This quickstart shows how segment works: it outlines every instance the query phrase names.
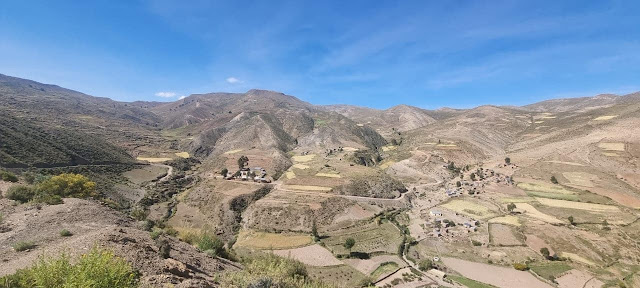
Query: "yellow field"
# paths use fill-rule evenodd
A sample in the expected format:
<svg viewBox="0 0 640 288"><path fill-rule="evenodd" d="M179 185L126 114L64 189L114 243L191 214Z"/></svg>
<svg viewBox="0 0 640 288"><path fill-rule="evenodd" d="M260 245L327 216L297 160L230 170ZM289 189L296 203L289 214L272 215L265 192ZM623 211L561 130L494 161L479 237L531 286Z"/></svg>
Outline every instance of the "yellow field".
<svg viewBox="0 0 640 288"><path fill-rule="evenodd" d="M382 147L383 151L386 151L384 152L389 151L396 150L397 148L397 146L389 145L385 146Z"/></svg>
<svg viewBox="0 0 640 288"><path fill-rule="evenodd" d="M349 152L354 152L359 150L359 149L352 147L343 147L343 150Z"/></svg>
<svg viewBox="0 0 640 288"><path fill-rule="evenodd" d="M437 144L438 147L457 147L457 145L455 144Z"/></svg>
<svg viewBox="0 0 640 288"><path fill-rule="evenodd" d="M595 175L584 172L564 172L563 175L566 178L572 183L570 184L586 187L594 187L594 185L592 181L595 181L599 178Z"/></svg>
<svg viewBox="0 0 640 288"><path fill-rule="evenodd" d="M233 154L243 151L243 149L234 149L236 150L231 150L224 153L225 154Z"/></svg>
<svg viewBox="0 0 640 288"><path fill-rule="evenodd" d="M295 164L291 167L298 169L304 170L309 168L309 166L302 164Z"/></svg>
<svg viewBox="0 0 640 288"><path fill-rule="evenodd" d="M487 218L491 217L495 215L493 211L488 208L477 203L464 200L458 200L456 199L442 205L440 206L450 210L473 217Z"/></svg>
<svg viewBox="0 0 640 288"><path fill-rule="evenodd" d="M357 124L357 126L362 127L365 125L363 124L359 124L361 123Z"/></svg>
<svg viewBox="0 0 640 288"><path fill-rule="evenodd" d="M177 156L183 158L189 158L190 156L191 155L187 152L178 152L174 154Z"/></svg>
<svg viewBox="0 0 640 288"><path fill-rule="evenodd" d="M311 244L312 239L309 235L288 233L287 234L262 232L241 230L237 240L236 245L243 247L247 247L257 249L285 249L305 246Z"/></svg>
<svg viewBox="0 0 640 288"><path fill-rule="evenodd" d="M536 121L533 123L538 124L544 123L544 121Z"/></svg>
<svg viewBox="0 0 640 288"><path fill-rule="evenodd" d="M583 164L572 162L568 162L552 160L550 161L544 161L548 163L562 164L574 166L584 166Z"/></svg>
<svg viewBox="0 0 640 288"><path fill-rule="evenodd" d="M574 261L580 262L591 266L595 266L597 264L592 261L573 253L565 252L561 252L560 255L561 257L565 257L570 259Z"/></svg>
<svg viewBox="0 0 640 288"><path fill-rule="evenodd" d="M500 199L500 202L505 203L522 203L531 202L535 201L535 199L531 197L506 197Z"/></svg>
<svg viewBox="0 0 640 288"><path fill-rule="evenodd" d="M137 157L136 159L140 161L145 161L153 163L156 163L168 161L172 160L172 158L163 158L145 157Z"/></svg>
<svg viewBox="0 0 640 288"><path fill-rule="evenodd" d="M624 151L625 149L625 145L624 143L614 142L604 142L598 144L598 147L604 150L611 151Z"/></svg>
<svg viewBox="0 0 640 288"><path fill-rule="evenodd" d="M557 117L555 116L544 116L539 119L554 119Z"/></svg>
<svg viewBox="0 0 640 288"><path fill-rule="evenodd" d="M578 202L569 201L552 199L544 198L535 198L538 202L544 205L552 207L565 208L584 210L598 212L619 212L619 208L615 206L609 205L598 204Z"/></svg>
<svg viewBox="0 0 640 288"><path fill-rule="evenodd" d="M519 217L508 215L505 216L493 218L489 220L489 223L495 223L511 225L516 226L521 226L521 225L518 218Z"/></svg>
<svg viewBox="0 0 640 288"><path fill-rule="evenodd" d="M543 213L539 211L534 207L531 205L527 203L515 203L516 207L520 210L525 212L524 214L529 216L540 220L551 224L562 224L563 222L552 216Z"/></svg>
<svg viewBox="0 0 640 288"><path fill-rule="evenodd" d="M286 179L292 179L296 177L296 174L292 171L288 171L284 173L286 174L284 175L288 178Z"/></svg>
<svg viewBox="0 0 640 288"><path fill-rule="evenodd" d="M391 160L386 160L388 161L383 161L383 163L378 166L382 169L385 169L396 163L395 161Z"/></svg>
<svg viewBox="0 0 640 288"><path fill-rule="evenodd" d="M603 152L602 155L610 157L620 157L620 155L616 154L618 153L608 152Z"/></svg>
<svg viewBox="0 0 640 288"><path fill-rule="evenodd" d="M316 155L314 154L310 154L306 155L301 155L293 156L292 159L293 161L298 162L308 162L314 159Z"/></svg>
<svg viewBox="0 0 640 288"><path fill-rule="evenodd" d="M309 191L317 191L326 192L331 191L332 188L328 187L317 186L299 185L283 185L283 188L286 189L294 190Z"/></svg>
<svg viewBox="0 0 640 288"><path fill-rule="evenodd" d="M606 115L604 116L600 116L596 118L592 119L596 121L601 121L610 120L614 118L618 117L618 115Z"/></svg>
<svg viewBox="0 0 640 288"><path fill-rule="evenodd" d="M523 189L523 190L543 192L550 193L554 193L570 195L576 194L573 192L565 189L559 186L558 186L551 184L542 184L522 182L517 184L517 187Z"/></svg>
<svg viewBox="0 0 640 288"><path fill-rule="evenodd" d="M318 173L314 176L322 177L337 178L342 178L342 176L338 174L328 173Z"/></svg>

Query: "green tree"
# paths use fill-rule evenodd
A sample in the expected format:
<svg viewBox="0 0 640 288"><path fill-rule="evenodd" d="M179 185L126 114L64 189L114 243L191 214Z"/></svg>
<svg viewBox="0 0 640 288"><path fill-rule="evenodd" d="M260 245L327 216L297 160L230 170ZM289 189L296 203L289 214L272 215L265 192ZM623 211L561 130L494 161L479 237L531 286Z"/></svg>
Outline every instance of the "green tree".
<svg viewBox="0 0 640 288"><path fill-rule="evenodd" d="M507 206L507 209L510 213L513 212L513 211L516 207L517 206L513 203L509 203Z"/></svg>
<svg viewBox="0 0 640 288"><path fill-rule="evenodd" d="M311 233L314 240L314 241L318 241L320 237L319 236L317 229L316 220L314 219L312 223Z"/></svg>
<svg viewBox="0 0 640 288"><path fill-rule="evenodd" d="M505 158L505 162L507 165L511 164L511 159L508 157Z"/></svg>
<svg viewBox="0 0 640 288"><path fill-rule="evenodd" d="M551 176L551 179L550 179L553 184L558 184L558 181L555 176Z"/></svg>
<svg viewBox="0 0 640 288"><path fill-rule="evenodd" d="M570 216L569 215L568 220L570 223L570 224L575 226L574 217L572 216Z"/></svg>
<svg viewBox="0 0 640 288"><path fill-rule="evenodd" d="M227 173L228 173L228 169L227 168L223 168L220 173L221 175L226 177Z"/></svg>
<svg viewBox="0 0 640 288"><path fill-rule="evenodd" d="M96 183L91 181L85 176L78 174L69 174L65 173L53 177L39 184L37 189L39 193L41 193L63 197L81 198L95 196L96 192L95 187Z"/></svg>
<svg viewBox="0 0 640 288"><path fill-rule="evenodd" d="M429 259L424 259L419 262L418 266L421 271L425 271L429 270L433 268L433 262Z"/></svg>
<svg viewBox="0 0 640 288"><path fill-rule="evenodd" d="M456 183L456 187L461 187L462 185L460 181L457 181Z"/></svg>
<svg viewBox="0 0 640 288"><path fill-rule="evenodd" d="M474 181L476 180L476 176L475 173L471 173L470 176L471 180Z"/></svg>
<svg viewBox="0 0 640 288"><path fill-rule="evenodd" d="M243 155L237 161L238 166L240 170L242 169L248 164L249 160L247 156Z"/></svg>
<svg viewBox="0 0 640 288"><path fill-rule="evenodd" d="M550 259L550 252L548 248L546 247L544 247L540 249L540 253L547 259Z"/></svg>
<svg viewBox="0 0 640 288"><path fill-rule="evenodd" d="M344 241L346 242L342 245L348 250L349 250L349 253L351 253L351 250L354 246L356 242L355 239L351 238L348 238Z"/></svg>

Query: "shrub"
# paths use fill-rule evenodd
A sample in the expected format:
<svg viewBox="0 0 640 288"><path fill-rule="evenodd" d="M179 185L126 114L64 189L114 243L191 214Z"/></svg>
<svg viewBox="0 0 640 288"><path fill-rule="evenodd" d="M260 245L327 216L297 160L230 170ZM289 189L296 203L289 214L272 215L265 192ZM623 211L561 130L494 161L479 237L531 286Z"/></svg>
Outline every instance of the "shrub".
<svg viewBox="0 0 640 288"><path fill-rule="evenodd" d="M84 198L94 196L96 195L95 186L96 186L95 182L89 181L88 178L80 174L68 174L67 173L54 176L38 185L38 191L42 193L59 196L63 198L67 197L80 198Z"/></svg>
<svg viewBox="0 0 640 288"><path fill-rule="evenodd" d="M65 229L64 229L59 232L60 236L65 237L69 237L73 235L73 233Z"/></svg>
<svg viewBox="0 0 640 288"><path fill-rule="evenodd" d="M33 200L34 202L41 203L45 203L51 205L56 205L64 203L61 197L57 195L43 194L38 193L34 199Z"/></svg>
<svg viewBox="0 0 640 288"><path fill-rule="evenodd" d="M473 247L474 246L481 246L482 244L481 242L474 240L472 240Z"/></svg>
<svg viewBox="0 0 640 288"><path fill-rule="evenodd" d="M193 232L188 232L180 235L180 240L186 243L194 245L199 239L199 235Z"/></svg>
<svg viewBox="0 0 640 288"><path fill-rule="evenodd" d="M555 176L551 176L551 177L550 181L554 184L558 184L558 181Z"/></svg>
<svg viewBox="0 0 640 288"><path fill-rule="evenodd" d="M28 184L34 184L36 179L36 174L35 174L31 172L26 172L22 174L23 177Z"/></svg>
<svg viewBox="0 0 640 288"><path fill-rule="evenodd" d="M154 228L150 233L150 237L155 240L159 238L163 233L163 230L158 228Z"/></svg>
<svg viewBox="0 0 640 288"><path fill-rule="evenodd" d="M203 232L200 236L196 244L199 250L203 251L212 256L222 256L224 249L224 242L214 235L206 232Z"/></svg>
<svg viewBox="0 0 640 288"><path fill-rule="evenodd" d="M156 245L158 246L158 252L162 258L166 259L170 257L170 256L171 247L167 239L162 239L158 241L157 241Z"/></svg>
<svg viewBox="0 0 640 288"><path fill-rule="evenodd" d="M20 252L34 248L36 245L32 242L20 241L22 242L18 242L13 245L12 246L15 251Z"/></svg>
<svg viewBox="0 0 640 288"><path fill-rule="evenodd" d="M514 269L521 271L525 271L529 269L528 265L527 264L519 263L514 263L513 265Z"/></svg>
<svg viewBox="0 0 640 288"><path fill-rule="evenodd" d="M14 174L10 172L6 171L0 171L0 177L3 181L10 182L18 182L18 177Z"/></svg>
<svg viewBox="0 0 640 288"><path fill-rule="evenodd" d="M175 237L176 236L178 235L178 231L172 227L166 227L164 230L164 234Z"/></svg>
<svg viewBox="0 0 640 288"><path fill-rule="evenodd" d="M28 287L82 287L105 288L109 287L120 288L138 287L137 274L127 262L123 259L115 256L110 252L100 251L94 248L88 254L82 255L75 265L72 265L68 256L64 254L57 259L41 257L33 267L25 269L19 270L14 274L5 276L0 278L0 283L7 287L27 288Z"/></svg>
<svg viewBox="0 0 640 288"><path fill-rule="evenodd" d="M308 277L306 267L300 262L295 260L283 258L270 253L266 253L246 259L244 266L245 270L221 274L217 280L221 287L270 287L293 288L301 287L304 288L327 288L332 287L321 282L312 280ZM270 285L268 286L259 286L261 285Z"/></svg>
<svg viewBox="0 0 640 288"><path fill-rule="evenodd" d="M144 209L140 208L136 208L131 211L131 217L139 221L141 221L145 220L148 214L147 213Z"/></svg>
<svg viewBox="0 0 640 288"><path fill-rule="evenodd" d="M425 259L420 261L418 266L421 271L425 271L429 270L433 268L433 262L429 259Z"/></svg>
<svg viewBox="0 0 640 288"><path fill-rule="evenodd" d="M376 281L370 277L363 277L358 283L358 287L370 287L374 286L374 282Z"/></svg>
<svg viewBox="0 0 640 288"><path fill-rule="evenodd" d="M9 188L6 194L6 198L17 201L21 203L25 203L31 201L35 196L35 191L31 186L21 185L14 185Z"/></svg>

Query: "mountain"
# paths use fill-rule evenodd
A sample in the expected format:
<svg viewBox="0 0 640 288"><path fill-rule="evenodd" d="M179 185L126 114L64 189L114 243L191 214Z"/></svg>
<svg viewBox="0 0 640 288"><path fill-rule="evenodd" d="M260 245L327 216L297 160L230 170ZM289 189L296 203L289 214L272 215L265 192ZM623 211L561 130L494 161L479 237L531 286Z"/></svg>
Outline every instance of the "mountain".
<svg viewBox="0 0 640 288"><path fill-rule="evenodd" d="M370 127L374 127L382 136L389 137L398 132L403 132L422 127L437 121L430 115L430 111L424 110L416 107L405 105L398 105L385 110L380 110L363 107L347 105L330 105L323 107L329 111L336 112L357 122L361 125L365 125Z"/></svg>

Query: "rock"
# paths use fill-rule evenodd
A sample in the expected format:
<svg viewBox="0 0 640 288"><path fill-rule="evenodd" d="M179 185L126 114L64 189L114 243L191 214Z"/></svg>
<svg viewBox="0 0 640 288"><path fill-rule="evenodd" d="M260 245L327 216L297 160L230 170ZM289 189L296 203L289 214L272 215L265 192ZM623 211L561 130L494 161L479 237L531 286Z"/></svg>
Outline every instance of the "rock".
<svg viewBox="0 0 640 288"><path fill-rule="evenodd" d="M164 260L164 271L180 277L186 278L189 277L189 272L185 264L176 260L169 258Z"/></svg>

